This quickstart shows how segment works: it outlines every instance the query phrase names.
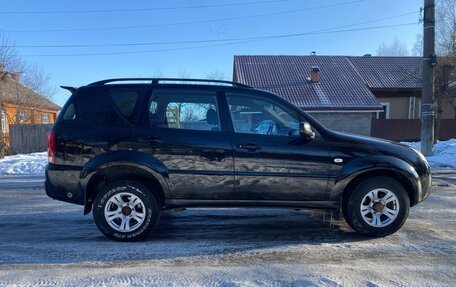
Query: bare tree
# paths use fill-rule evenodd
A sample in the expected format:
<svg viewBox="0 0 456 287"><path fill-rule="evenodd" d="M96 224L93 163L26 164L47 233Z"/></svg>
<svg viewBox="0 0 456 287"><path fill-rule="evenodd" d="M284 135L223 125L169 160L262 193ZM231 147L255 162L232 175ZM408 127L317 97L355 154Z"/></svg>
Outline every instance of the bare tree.
<svg viewBox="0 0 456 287"><path fill-rule="evenodd" d="M34 120L34 111L39 108L49 103L49 99L55 94L55 89L50 84L50 77L39 67L35 65L29 65L19 57L13 44L7 38L0 34L0 110L4 109L5 105L10 104L16 107L16 111L8 115L7 124L12 124L26 122ZM3 155L3 147L4 137L2 128L0 130L0 155Z"/></svg>
<svg viewBox="0 0 456 287"><path fill-rule="evenodd" d="M456 57L456 0L438 0L436 7L436 50L438 55Z"/></svg>
<svg viewBox="0 0 456 287"><path fill-rule="evenodd" d="M394 38L393 42L389 43L382 42L384 43L380 44L377 50L377 56L408 56L409 52L406 45L398 39Z"/></svg>
<svg viewBox="0 0 456 287"><path fill-rule="evenodd" d="M19 71L23 68L23 63L18 56L14 47L7 38L4 37L3 34L0 34L0 111L2 111L5 100L6 94L6 90L5 86L10 76L10 71ZM3 130L4 129L0 128L0 157L3 157L4 153L4 137Z"/></svg>
<svg viewBox="0 0 456 287"><path fill-rule="evenodd" d="M224 73L218 70L214 70L209 73L206 73L206 78L212 80L225 80L226 78Z"/></svg>
<svg viewBox="0 0 456 287"><path fill-rule="evenodd" d="M7 75L7 72L16 72L18 73L23 71L25 66L24 62L20 58L17 53L13 43L6 38L3 34L0 34L0 70L2 73L3 77Z"/></svg>
<svg viewBox="0 0 456 287"><path fill-rule="evenodd" d="M156 78L163 78L165 77L162 71L161 70L157 70L159 71L155 71L153 74L153 77Z"/></svg>
<svg viewBox="0 0 456 287"><path fill-rule="evenodd" d="M178 78L183 78L181 79L189 78L191 77L191 73L184 68L180 67L178 71L177 72Z"/></svg>
<svg viewBox="0 0 456 287"><path fill-rule="evenodd" d="M416 36L416 40L412 49L412 54L413 56L417 56L421 57L423 53L423 38L422 34L417 34Z"/></svg>
<svg viewBox="0 0 456 287"><path fill-rule="evenodd" d="M456 0L438 0L436 7L436 44L437 64L434 70L435 75L434 90L434 99L436 103L435 142L437 141L440 127L440 121L443 111L443 107L450 105L453 109L456 120L456 74L455 70L456 62ZM423 48L423 39L422 34L418 34L412 52L416 56L422 56ZM421 75L416 76L421 80Z"/></svg>
<svg viewBox="0 0 456 287"><path fill-rule="evenodd" d="M56 88L50 84L51 79L50 75L45 73L41 67L37 65L33 64L27 66L21 76L20 80L21 84L25 86L35 92L48 99L52 99L56 92Z"/></svg>
<svg viewBox="0 0 456 287"><path fill-rule="evenodd" d="M438 0L436 8L436 51L438 56L437 61L437 65L435 69L435 99L437 108L435 126L435 134L439 135L440 121L443 111L443 107L449 105L453 108L454 114L456 120L456 87L452 87L456 81L456 75L455 71L456 61L456 0ZM434 141L436 142L438 138L436 135Z"/></svg>

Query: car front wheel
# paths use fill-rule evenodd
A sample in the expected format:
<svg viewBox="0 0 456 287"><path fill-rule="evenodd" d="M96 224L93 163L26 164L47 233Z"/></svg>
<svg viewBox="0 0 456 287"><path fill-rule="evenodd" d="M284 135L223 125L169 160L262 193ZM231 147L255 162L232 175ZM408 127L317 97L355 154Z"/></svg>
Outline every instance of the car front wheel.
<svg viewBox="0 0 456 287"><path fill-rule="evenodd" d="M150 190L142 184L131 181L118 181L107 185L99 192L95 199L94 204L93 217L98 228L103 234L112 239L120 241L135 241L145 238L156 225L160 216L159 204L156 198Z"/></svg>
<svg viewBox="0 0 456 287"><path fill-rule="evenodd" d="M408 216L410 205L410 201L407 193L402 185L391 177L378 177L368 178L357 185L343 204L345 218L351 227L362 234L373 236L386 236L392 234L402 227Z"/></svg>

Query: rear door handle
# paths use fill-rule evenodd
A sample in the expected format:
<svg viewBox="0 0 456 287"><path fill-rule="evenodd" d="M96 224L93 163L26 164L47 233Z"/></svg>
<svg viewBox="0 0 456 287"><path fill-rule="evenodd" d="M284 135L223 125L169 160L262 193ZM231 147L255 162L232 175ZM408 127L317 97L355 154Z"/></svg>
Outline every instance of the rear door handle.
<svg viewBox="0 0 456 287"><path fill-rule="evenodd" d="M261 149L258 145L250 143L246 143L248 144L241 144L237 145L238 150L239 149L242 149L250 152L254 152L259 150Z"/></svg>

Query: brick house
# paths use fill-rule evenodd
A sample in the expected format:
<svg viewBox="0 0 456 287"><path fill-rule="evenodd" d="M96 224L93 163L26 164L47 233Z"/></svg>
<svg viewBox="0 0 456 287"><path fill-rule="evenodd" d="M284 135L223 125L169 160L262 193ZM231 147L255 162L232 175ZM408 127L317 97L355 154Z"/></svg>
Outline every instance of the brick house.
<svg viewBox="0 0 456 287"><path fill-rule="evenodd" d="M4 146L8 148L9 142L9 126L12 124L53 124L61 107L39 94L19 83L19 76L16 74L11 74L0 80L0 115L1 131L3 136Z"/></svg>

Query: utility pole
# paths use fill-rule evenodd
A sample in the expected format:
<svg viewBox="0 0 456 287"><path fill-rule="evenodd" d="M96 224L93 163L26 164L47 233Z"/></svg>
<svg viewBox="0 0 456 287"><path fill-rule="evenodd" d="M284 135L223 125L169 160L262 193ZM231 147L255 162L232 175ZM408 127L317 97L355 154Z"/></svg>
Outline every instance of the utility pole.
<svg viewBox="0 0 456 287"><path fill-rule="evenodd" d="M435 46L435 0L424 0L423 33L423 49L422 90L421 113L421 151L425 156L429 156L433 154L434 126L435 117L434 88L434 66L436 65Z"/></svg>

